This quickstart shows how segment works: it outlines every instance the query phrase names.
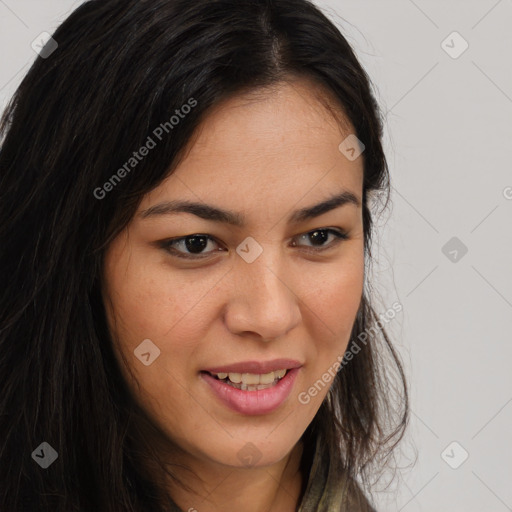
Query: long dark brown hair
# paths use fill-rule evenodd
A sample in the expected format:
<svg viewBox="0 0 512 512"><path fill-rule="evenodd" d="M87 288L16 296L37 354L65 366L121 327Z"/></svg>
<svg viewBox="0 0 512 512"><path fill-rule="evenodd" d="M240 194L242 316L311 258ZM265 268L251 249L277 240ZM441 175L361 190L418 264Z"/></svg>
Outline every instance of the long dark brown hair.
<svg viewBox="0 0 512 512"><path fill-rule="evenodd" d="M231 96L275 84L294 76L308 77L331 92L355 129L355 134L364 144L363 214L366 264L370 264L372 221L369 192L389 194L389 174L382 146L382 122L369 79L343 35L321 11L307 0L90 0L74 11L52 35L58 47L37 58L5 110L0 129L0 511L70 512L75 511L136 512L159 510L161 491L140 462L152 458L151 444L135 442L145 421L123 379L113 353L100 293L102 261L106 247L131 219L143 196L161 183L175 169L192 134L211 109ZM374 330L356 357L337 372L331 391L303 436L307 442L321 434L331 454L351 477L364 474L373 462L390 452L403 435L409 411L403 369L384 329ZM165 121L166 130L156 147L119 181L111 178ZM367 333L378 320L366 287L352 333L349 352L361 333ZM58 453L58 459L45 470L35 463L31 453L45 441ZM178 108L196 103L171 129L169 121ZM97 189L108 182L112 185L102 199Z"/></svg>

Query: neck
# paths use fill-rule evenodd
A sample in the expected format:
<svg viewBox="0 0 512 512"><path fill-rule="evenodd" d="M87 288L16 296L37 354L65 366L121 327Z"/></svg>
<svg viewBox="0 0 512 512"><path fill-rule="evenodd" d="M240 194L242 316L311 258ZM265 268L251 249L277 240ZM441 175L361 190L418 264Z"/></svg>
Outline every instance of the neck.
<svg viewBox="0 0 512 512"><path fill-rule="evenodd" d="M178 461L176 467L184 464L193 471L182 471L179 478L189 489L185 489L174 481L168 484L169 491L174 501L183 511L214 512L229 510L244 510L244 512L297 512L302 494L303 475L299 469L304 445L299 441L287 457L270 466L259 468L235 468L188 457Z"/></svg>

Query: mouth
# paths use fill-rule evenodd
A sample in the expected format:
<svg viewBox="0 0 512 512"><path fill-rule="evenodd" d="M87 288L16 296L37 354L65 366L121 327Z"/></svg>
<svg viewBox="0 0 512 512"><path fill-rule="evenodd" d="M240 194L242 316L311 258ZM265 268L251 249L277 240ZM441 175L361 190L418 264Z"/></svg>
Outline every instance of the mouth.
<svg viewBox="0 0 512 512"><path fill-rule="evenodd" d="M253 362L238 363L200 371L201 378L208 386L213 395L223 404L233 411L246 415L252 415L267 414L276 410L284 403L292 391L297 375L303 365L295 360L285 359L280 359L268 362Z"/></svg>
<svg viewBox="0 0 512 512"><path fill-rule="evenodd" d="M224 383L236 389L244 391L256 391L270 388L276 385L288 373L289 369L281 369L263 374L228 372L230 373L224 372L215 373L209 372L201 372L203 373L207 373L215 379Z"/></svg>

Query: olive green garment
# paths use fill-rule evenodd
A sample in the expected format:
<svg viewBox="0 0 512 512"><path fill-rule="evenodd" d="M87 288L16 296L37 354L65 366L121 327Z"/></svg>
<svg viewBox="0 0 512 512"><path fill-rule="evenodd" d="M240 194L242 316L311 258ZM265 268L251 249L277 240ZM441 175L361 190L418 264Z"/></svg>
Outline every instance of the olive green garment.
<svg viewBox="0 0 512 512"><path fill-rule="evenodd" d="M317 436L313 461L308 478L307 486L301 503L297 512L377 512L371 506L357 484L353 481L349 483L341 471L337 470L336 462L331 463L328 451L324 442ZM168 512L184 512L175 503L171 502Z"/></svg>

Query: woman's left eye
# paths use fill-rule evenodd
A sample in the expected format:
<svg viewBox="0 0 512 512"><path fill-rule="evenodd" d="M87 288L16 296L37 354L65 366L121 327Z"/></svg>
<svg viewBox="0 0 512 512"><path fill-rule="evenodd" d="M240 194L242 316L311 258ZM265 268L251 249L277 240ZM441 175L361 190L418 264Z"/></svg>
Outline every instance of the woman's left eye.
<svg viewBox="0 0 512 512"><path fill-rule="evenodd" d="M336 245L343 240L347 240L348 236L345 231L337 230L329 228L321 229L314 230L302 235L299 235L298 238L303 239L308 239L315 241L315 243L320 242L320 243L324 242L328 239L330 234L335 237L328 245L324 246L316 247L318 246L312 246L314 251L320 251L328 249ZM294 246L297 244L293 244Z"/></svg>
<svg viewBox="0 0 512 512"><path fill-rule="evenodd" d="M194 234L184 237L167 240L160 243L161 247L176 257L188 259L201 259L209 256L214 252L219 252L224 249L219 249L207 252L202 251L207 247L209 242L219 245L215 238L206 234ZM317 229L295 237L297 239L313 241L313 245L308 246L310 251L315 252L323 251L331 248L344 240L348 239L347 233L336 229L326 228L324 229ZM335 237L329 244L325 245L325 243L329 238L329 236ZM291 246L299 245L294 241ZM177 248L183 249L189 252L183 252Z"/></svg>

